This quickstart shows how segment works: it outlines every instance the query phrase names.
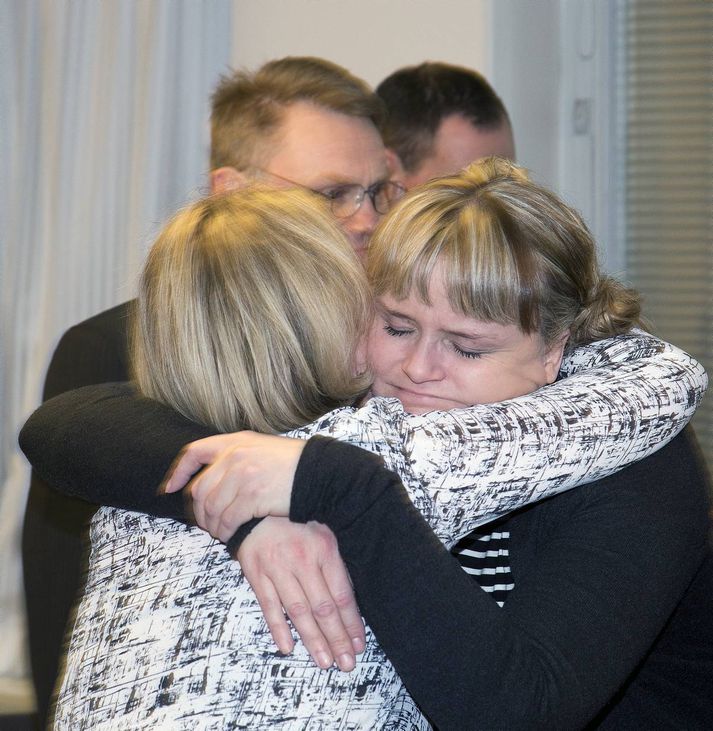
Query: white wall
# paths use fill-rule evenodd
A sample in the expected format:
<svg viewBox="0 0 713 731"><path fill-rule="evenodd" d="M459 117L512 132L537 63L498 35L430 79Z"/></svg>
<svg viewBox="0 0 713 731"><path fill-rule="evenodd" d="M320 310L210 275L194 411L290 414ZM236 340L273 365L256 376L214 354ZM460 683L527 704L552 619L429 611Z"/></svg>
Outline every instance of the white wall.
<svg viewBox="0 0 713 731"><path fill-rule="evenodd" d="M623 270L623 241L617 225L615 163L613 159L613 139L614 97L611 80L613 56L613 4L587 0L503 0L494 5L492 21L493 69L491 80L509 110L514 126L518 161L530 169L538 180L551 187L582 213L599 245L602 268L617 274Z"/></svg>
<svg viewBox="0 0 713 731"><path fill-rule="evenodd" d="M418 63L424 60L441 60L476 68L490 78L491 69L491 34L492 0L363 0L233 0L233 64L237 67L255 68L270 59L290 55L312 55L324 57L344 66L374 85L398 67Z"/></svg>
<svg viewBox="0 0 713 731"><path fill-rule="evenodd" d="M502 98L510 114L514 129L517 160L532 171L538 181L557 188L559 183L557 145L560 129L558 104L561 68L559 54L559 0L506 0L494 4L491 39L492 45L493 69L490 80Z"/></svg>

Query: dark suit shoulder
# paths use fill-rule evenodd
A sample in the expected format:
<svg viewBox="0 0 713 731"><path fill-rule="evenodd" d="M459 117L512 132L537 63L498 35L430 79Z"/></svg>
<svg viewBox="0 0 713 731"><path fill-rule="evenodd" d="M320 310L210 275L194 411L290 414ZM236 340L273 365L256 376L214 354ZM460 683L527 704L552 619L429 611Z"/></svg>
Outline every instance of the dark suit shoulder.
<svg viewBox="0 0 713 731"><path fill-rule="evenodd" d="M135 301L131 300L120 304L96 314L72 326L63 334L62 339L84 332L106 337L125 337L127 332L129 315Z"/></svg>
<svg viewBox="0 0 713 731"><path fill-rule="evenodd" d="M111 381L124 381L129 379L128 334L128 325L132 302L125 302L91 317L69 328L62 336L55 350L48 369L43 396L44 400L63 392L87 385Z"/></svg>

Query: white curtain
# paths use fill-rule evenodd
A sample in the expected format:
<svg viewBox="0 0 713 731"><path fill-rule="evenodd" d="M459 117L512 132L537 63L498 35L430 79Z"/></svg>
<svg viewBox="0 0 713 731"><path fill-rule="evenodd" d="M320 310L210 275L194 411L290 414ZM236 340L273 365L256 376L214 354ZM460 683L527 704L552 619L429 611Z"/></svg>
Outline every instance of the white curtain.
<svg viewBox="0 0 713 731"><path fill-rule="evenodd" d="M17 677L26 673L24 619L19 551L21 525L30 471L16 445L17 430L38 402L49 357L62 332L73 323L133 296L135 278L148 241L162 220L175 209L204 190L208 163L210 90L230 60L231 0L0 0L0 320L0 604L0 676Z"/></svg>

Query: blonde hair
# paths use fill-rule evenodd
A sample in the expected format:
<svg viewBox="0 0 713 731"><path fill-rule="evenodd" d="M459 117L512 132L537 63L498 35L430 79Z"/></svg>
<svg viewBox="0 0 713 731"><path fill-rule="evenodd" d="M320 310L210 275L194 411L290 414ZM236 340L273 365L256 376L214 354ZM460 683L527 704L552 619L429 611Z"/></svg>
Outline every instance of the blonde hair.
<svg viewBox="0 0 713 731"><path fill-rule="evenodd" d="M599 271L594 241L579 214L546 189L530 181L525 171L506 160L489 158L471 165L460 174L431 181L413 191L382 220L369 245L368 275L375 295L389 293L401 300L414 292L428 305L428 285L437 263L444 274L446 290L453 310L481 320L516 325L525 333L539 332L548 346L569 332L569 348L623 332L640 323L639 294Z"/></svg>
<svg viewBox="0 0 713 731"><path fill-rule="evenodd" d="M247 428L263 432L281 432L309 422L333 408L353 402L370 385L367 374L355 375L356 349L371 320L372 300L365 275L345 236L315 196L300 190L272 190L253 188L202 200L178 213L162 231L148 255L141 278L133 335L133 373L143 394L166 403L190 419L227 431Z"/></svg>
<svg viewBox="0 0 713 731"><path fill-rule="evenodd" d="M383 103L366 83L337 64L315 57L288 57L267 63L255 72L237 71L221 78L212 96L211 131L211 169L229 166L241 171L262 164L271 147L287 106L298 101L308 102L328 110L353 117L363 118L378 127L383 117Z"/></svg>

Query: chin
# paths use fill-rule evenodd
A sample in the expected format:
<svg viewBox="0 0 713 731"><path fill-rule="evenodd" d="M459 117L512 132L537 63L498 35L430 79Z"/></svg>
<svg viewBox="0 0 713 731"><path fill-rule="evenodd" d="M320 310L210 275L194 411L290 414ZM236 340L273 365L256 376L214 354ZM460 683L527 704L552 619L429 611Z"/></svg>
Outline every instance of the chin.
<svg viewBox="0 0 713 731"><path fill-rule="evenodd" d="M397 397L401 402L404 409L408 414L420 415L435 411L445 411L456 407L456 405L446 401L421 398L413 400L406 397Z"/></svg>
<svg viewBox="0 0 713 731"><path fill-rule="evenodd" d="M405 412L412 415L420 415L428 413L433 411L442 410L435 406L431 407L415 406L409 406L408 404L402 403Z"/></svg>

